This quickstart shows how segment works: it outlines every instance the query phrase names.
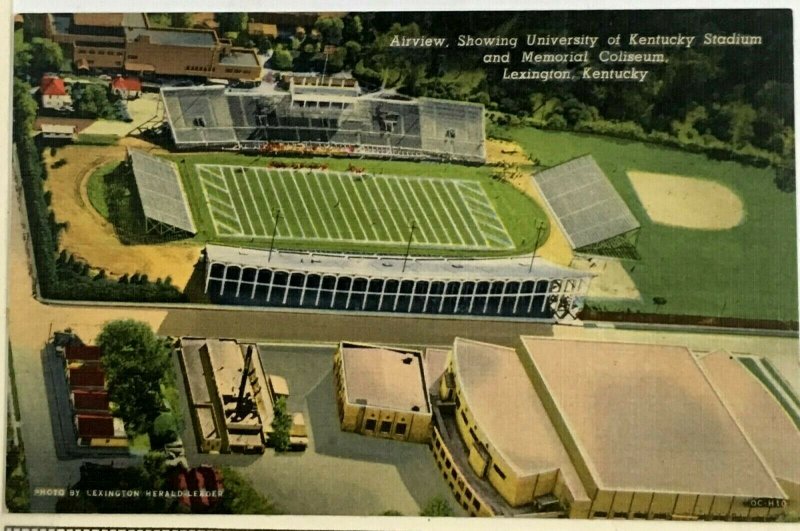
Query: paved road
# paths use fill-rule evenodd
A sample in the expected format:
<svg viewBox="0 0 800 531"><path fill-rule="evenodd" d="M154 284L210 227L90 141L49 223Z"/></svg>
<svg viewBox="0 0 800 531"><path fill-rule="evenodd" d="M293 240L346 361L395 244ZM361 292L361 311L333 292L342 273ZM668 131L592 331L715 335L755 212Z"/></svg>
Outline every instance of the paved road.
<svg viewBox="0 0 800 531"><path fill-rule="evenodd" d="M34 298L25 242L28 233L17 206L19 201L11 203L9 251L9 332L12 345L19 392L23 439L28 457L31 486L64 486L76 481L79 461L59 461L56 456L53 426L48 410L48 392L41 354L52 331L71 328L86 341L93 341L106 320L132 318L147 322L161 334L175 336L188 335L263 340L314 342L337 342L342 339L381 343L447 345L458 335L486 341L515 346L520 334L677 344L706 351L722 347L735 352L767 356L795 388L800 388L800 368L797 355L797 338L768 337L680 332L616 330L612 327L588 328L501 321L468 321L453 319L409 318L383 314L371 316L326 313L320 314L232 309L162 309L42 304ZM55 502L53 498L33 497L33 511L52 511ZM341 469L342 481L347 475L346 469Z"/></svg>

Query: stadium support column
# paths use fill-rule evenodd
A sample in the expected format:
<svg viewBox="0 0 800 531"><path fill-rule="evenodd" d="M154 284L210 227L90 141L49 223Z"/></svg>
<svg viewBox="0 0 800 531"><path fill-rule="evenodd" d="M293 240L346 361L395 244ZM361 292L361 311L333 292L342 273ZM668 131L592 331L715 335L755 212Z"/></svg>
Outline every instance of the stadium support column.
<svg viewBox="0 0 800 531"><path fill-rule="evenodd" d="M338 286L340 281L342 277L336 277L336 278L331 296L331 299L330 308L333 308L338 292ZM352 281L351 284L352 286Z"/></svg>
<svg viewBox="0 0 800 531"><path fill-rule="evenodd" d="M522 295L521 292L524 283L525 282L521 281L518 284L518 289L516 294L515 295L515 301L512 310L512 314L516 314L519 302Z"/></svg>
<svg viewBox="0 0 800 531"><path fill-rule="evenodd" d="M348 290L347 295L346 301L344 309L348 309L350 303L354 285L357 278L358 277L351 277L350 285Z"/></svg>
<svg viewBox="0 0 800 531"><path fill-rule="evenodd" d="M303 305L304 299L306 293L307 285L309 275L307 272L304 277L304 280L302 288L301 295L299 303L299 307Z"/></svg>
<svg viewBox="0 0 800 531"><path fill-rule="evenodd" d="M504 284L502 293L499 301L497 311L496 313L499 314L501 313L502 307L506 296L509 283L509 281L505 281L505 284Z"/></svg>
<svg viewBox="0 0 800 531"><path fill-rule="evenodd" d="M225 286L227 279L227 271L229 266L226 264L224 267L222 278L222 282L221 282L219 295L223 295Z"/></svg>
<svg viewBox="0 0 800 531"><path fill-rule="evenodd" d="M211 270L215 262L210 262L212 263L207 263L206 271L205 286L204 292L207 293L208 291L209 281L210 283Z"/></svg>
<svg viewBox="0 0 800 531"><path fill-rule="evenodd" d="M424 303L422 312L425 313L427 309L428 304L431 291L433 285L433 281L429 280L428 283L428 288L425 295Z"/></svg>
<svg viewBox="0 0 800 531"><path fill-rule="evenodd" d="M258 285L258 281L257 283L258 278L258 274L260 270L256 269L255 274L255 276L253 280L253 286L251 292L251 297L250 295L251 301L255 296L256 288Z"/></svg>
<svg viewBox="0 0 800 531"><path fill-rule="evenodd" d="M546 290L542 293L543 297L543 301L540 310L542 313L545 310L547 301L549 297L552 284L552 280L547 278L546 285ZM532 294L531 300L529 304L528 313L532 310L532 306L535 299L536 291L536 285L538 284L538 280L534 285L534 291Z"/></svg>
<svg viewBox="0 0 800 531"><path fill-rule="evenodd" d="M383 280L382 288L379 299L377 310L380 311L384 297L386 289L386 285L387 285L389 281L388 277Z"/></svg>
<svg viewBox="0 0 800 531"><path fill-rule="evenodd" d="M244 269L241 266L239 269L239 275L237 280L236 297L238 298L240 294L243 272Z"/></svg>

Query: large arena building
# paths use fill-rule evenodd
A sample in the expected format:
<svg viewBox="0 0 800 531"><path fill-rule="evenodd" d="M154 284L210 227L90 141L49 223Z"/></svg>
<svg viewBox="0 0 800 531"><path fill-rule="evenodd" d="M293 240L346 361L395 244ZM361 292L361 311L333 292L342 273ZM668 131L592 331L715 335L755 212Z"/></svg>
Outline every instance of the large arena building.
<svg viewBox="0 0 800 531"><path fill-rule="evenodd" d="M426 352L427 376L433 390L434 425L432 451L458 502L473 515L561 514L576 518L771 520L798 509L797 453L800 449L800 433L778 401L736 357L725 352L699 353L677 346L523 337L521 350L458 338L450 350L430 349Z"/></svg>
<svg viewBox="0 0 800 531"><path fill-rule="evenodd" d="M484 107L479 104L424 98L415 99L392 93L384 92L362 95L357 84L325 77L291 77L287 90L252 91L211 87L164 88L161 92L173 141L178 149L235 149L281 151L300 148L307 152L317 151L328 154L408 159L451 160L476 163L485 162Z"/></svg>
<svg viewBox="0 0 800 531"><path fill-rule="evenodd" d="M260 250L209 244L205 248L205 291L212 302L266 306L435 314L458 314L549 319L575 313L582 307L592 274L554 265L538 257L533 265L530 256L494 258L459 259L364 255Z"/></svg>

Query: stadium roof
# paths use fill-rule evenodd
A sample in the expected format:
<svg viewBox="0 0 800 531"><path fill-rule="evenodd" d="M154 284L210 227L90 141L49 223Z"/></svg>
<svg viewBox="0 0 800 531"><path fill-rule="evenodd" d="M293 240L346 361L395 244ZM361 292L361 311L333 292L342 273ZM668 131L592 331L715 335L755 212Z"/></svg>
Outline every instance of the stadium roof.
<svg viewBox="0 0 800 531"><path fill-rule="evenodd" d="M196 231L177 168L174 163L137 150L129 149L128 151L132 164L134 176L144 212L145 217L185 231L194 234Z"/></svg>
<svg viewBox="0 0 800 531"><path fill-rule="evenodd" d="M533 174L533 179L573 249L579 249L637 229L640 225L601 169L590 154Z"/></svg>
<svg viewBox="0 0 800 531"><path fill-rule="evenodd" d="M539 257L530 273L530 256L464 259L409 257L402 273L404 256L351 255L334 253L322 253L286 251L273 251L269 259L270 252L266 250L207 244L205 250L208 261L249 267L264 268L268 266L275 270L300 271L312 273L340 275L346 273L355 276L451 281L512 280L522 281L538 279L589 278L593 274L551 264Z"/></svg>
<svg viewBox="0 0 800 531"><path fill-rule="evenodd" d="M777 477L786 479L796 484L800 483L800 431L786 412L771 393L732 355L724 351L718 351L705 356L700 360L710 379L720 391L724 401L728 407Z"/></svg>
<svg viewBox="0 0 800 531"><path fill-rule="evenodd" d="M348 402L352 404L360 404L388 408L400 411L412 411L415 406L419 412L430 414L431 410L429 404L421 354L417 351L403 350L367 345L343 343L341 347L345 385Z"/></svg>
<svg viewBox="0 0 800 531"><path fill-rule="evenodd" d="M498 451L519 476L523 477L544 472L560 470L570 491L577 501L589 499L586 492L563 444L548 417L547 413L514 349L460 338L456 338L453 348L454 372L467 407L475 419L475 423L488 439L489 445Z"/></svg>
<svg viewBox="0 0 800 531"><path fill-rule="evenodd" d="M528 337L523 337L522 342L532 361L540 394L547 394L556 409L548 411L555 424L563 426L580 454L571 456L584 464L596 485L607 490L661 492L779 498L785 499L786 495L721 399L692 353L685 347Z"/></svg>

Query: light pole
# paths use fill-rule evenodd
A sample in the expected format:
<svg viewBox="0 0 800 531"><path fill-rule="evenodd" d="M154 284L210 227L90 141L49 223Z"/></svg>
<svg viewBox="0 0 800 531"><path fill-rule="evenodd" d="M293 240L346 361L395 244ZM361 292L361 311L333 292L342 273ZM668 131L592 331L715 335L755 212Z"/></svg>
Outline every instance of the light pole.
<svg viewBox="0 0 800 531"><path fill-rule="evenodd" d="M412 220L409 236L406 252L404 258L402 270L401 272L405 272L406 265L410 251L411 244L413 239L413 234L416 227L415 220Z"/></svg>
<svg viewBox="0 0 800 531"><path fill-rule="evenodd" d="M269 252L268 258L268 262L270 262L274 246L277 230L278 225L280 218L281 212L279 207L276 212L274 225Z"/></svg>
<svg viewBox="0 0 800 531"><path fill-rule="evenodd" d="M541 220L537 220L536 225L537 234L533 251L532 250L532 255L529 269L529 273L531 273L539 243L542 232L545 226L544 222Z"/></svg>

